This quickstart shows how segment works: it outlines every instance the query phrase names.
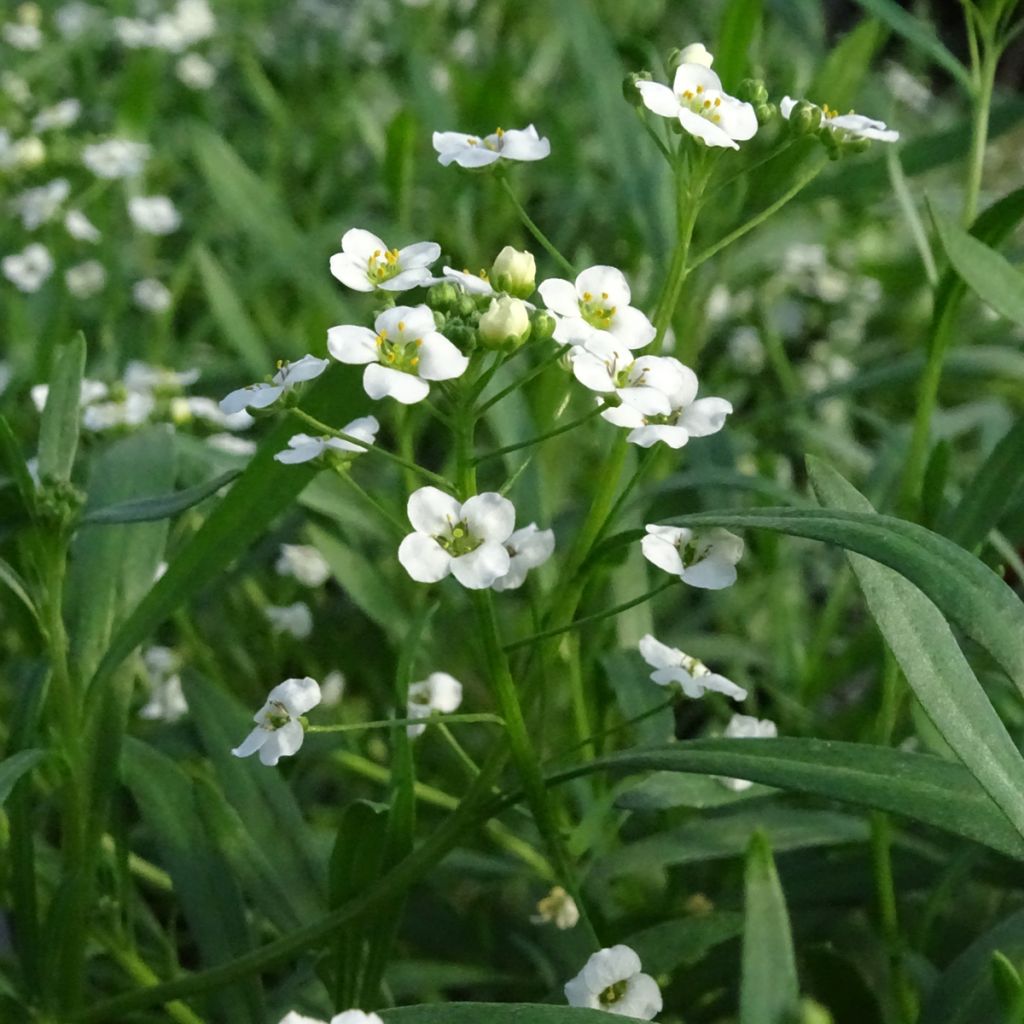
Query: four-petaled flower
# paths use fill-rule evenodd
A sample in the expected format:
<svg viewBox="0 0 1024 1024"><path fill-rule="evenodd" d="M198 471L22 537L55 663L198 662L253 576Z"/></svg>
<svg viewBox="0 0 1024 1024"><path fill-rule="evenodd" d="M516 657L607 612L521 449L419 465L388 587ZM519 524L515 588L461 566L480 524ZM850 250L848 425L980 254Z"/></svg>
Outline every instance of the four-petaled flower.
<svg viewBox="0 0 1024 1024"><path fill-rule="evenodd" d="M341 241L342 251L333 255L330 260L330 271L335 278L348 287L361 292L370 292L378 289L394 293L429 284L433 281L428 268L440 257L441 247L435 242L421 242L399 249L390 248L376 235L366 230L354 228L345 233Z"/></svg>
<svg viewBox="0 0 1024 1024"><path fill-rule="evenodd" d="M434 672L422 681L411 683L408 690L407 718L428 718L434 713L451 714L461 706L463 690L461 683L448 673ZM407 734L411 737L415 737L423 733L427 725L418 723L407 725Z"/></svg>
<svg viewBox="0 0 1024 1024"><path fill-rule="evenodd" d="M311 380L321 375L329 365L329 360L307 355L294 362L282 361L271 380L254 384L235 390L223 398L219 404L222 411L229 414L236 413L245 408L261 409L268 407L297 384Z"/></svg>
<svg viewBox="0 0 1024 1024"><path fill-rule="evenodd" d="M354 456L366 450L350 441L328 435L316 436L301 433L292 436L288 441L288 448L276 453L273 459L284 464L299 464L318 458L326 452L335 452L342 453L346 456ZM374 444L380 424L373 415L354 420L342 427L340 432L361 440L370 445Z"/></svg>
<svg viewBox="0 0 1024 1024"><path fill-rule="evenodd" d="M736 564L743 555L744 543L741 538L724 529L718 527L702 530L648 524L641 545L644 557L661 569L680 578L684 582L697 588L714 590L726 588L734 583L737 577Z"/></svg>
<svg viewBox="0 0 1024 1024"><path fill-rule="evenodd" d="M515 509L511 502L492 491L471 497L464 503L434 487L428 486L416 490L408 500L407 512L414 531L403 539L398 550L399 561L414 580L424 583L436 583L451 574L468 589L486 589L509 572L511 557L505 545L514 531Z"/></svg>
<svg viewBox="0 0 1024 1024"><path fill-rule="evenodd" d="M600 331L590 337L584 345L575 346L567 353L574 375L587 388L601 394L616 393L621 401L629 403L630 407L650 416L665 415L670 411L670 403L664 391L675 386L675 376L670 365L677 361L668 357L647 356L637 357L614 337L606 332Z"/></svg>
<svg viewBox="0 0 1024 1024"><path fill-rule="evenodd" d="M712 147L739 149L738 142L748 140L756 134L758 127L757 116L752 105L725 94L719 76L710 68L711 55L704 51L699 60L680 63L676 71L672 87L650 81L638 81L637 86L645 106L659 116L678 119L683 129ZM689 46L682 56L697 56L695 49Z"/></svg>
<svg viewBox="0 0 1024 1024"><path fill-rule="evenodd" d="M328 350L340 362L366 366L363 378L364 389L371 399L379 399L388 396L403 404L413 404L426 398L429 392L429 382L459 378L467 368L468 360L453 343L437 331L432 311L425 304L413 307L398 306L385 310L375 320L375 330L353 325L335 326L328 330Z"/></svg>
<svg viewBox="0 0 1024 1024"><path fill-rule="evenodd" d="M820 106L822 118L821 123L835 132L845 134L852 137L890 143L898 141L900 137L900 132L888 128L884 122L857 114L852 110L846 114L840 114L826 103ZM784 118L789 119L799 102L786 95L780 103L779 110Z"/></svg>
<svg viewBox="0 0 1024 1024"><path fill-rule="evenodd" d="M548 139L540 137L534 125L530 124L524 130L506 130L499 128L493 133L483 137L450 131L432 133L432 143L441 164L447 166L454 162L465 168L478 168L494 163L501 159L520 161L537 161L550 155L550 143Z"/></svg>
<svg viewBox="0 0 1024 1024"><path fill-rule="evenodd" d="M702 661L660 642L652 634L645 634L638 643L640 653L649 666L656 670L650 675L651 680L659 685L679 689L688 697L694 699L702 697L708 691L720 693L738 702L746 699L747 691L721 675L712 673Z"/></svg>
<svg viewBox="0 0 1024 1024"><path fill-rule="evenodd" d="M643 973L640 959L636 952L628 946L620 944L594 953L577 976L565 985L564 990L568 1003L572 1006L601 1010L614 1014L644 1020L652 1020L662 1010L662 998L657 983L648 975Z"/></svg>
<svg viewBox="0 0 1024 1024"><path fill-rule="evenodd" d="M556 544L553 530L540 530L534 522L512 533L505 542L505 547L510 557L510 564L508 572L493 583L492 588L499 592L518 588L523 584L529 571L542 565L552 556Z"/></svg>
<svg viewBox="0 0 1024 1024"><path fill-rule="evenodd" d="M622 345L630 349L642 348L654 340L656 332L654 326L643 312L630 305L631 293L626 277L615 267L597 265L581 272L574 282L556 278L543 281L538 289L546 306L555 315L557 322L553 338L562 343L583 344L599 331L609 332Z"/></svg>
<svg viewBox="0 0 1024 1024"><path fill-rule="evenodd" d="M238 757L247 757L258 751L263 765L275 766L281 757L293 755L301 748L305 735L301 717L321 702L321 695L318 683L309 676L302 678L290 678L275 686L269 693L265 705L253 716L257 726L232 753Z"/></svg>

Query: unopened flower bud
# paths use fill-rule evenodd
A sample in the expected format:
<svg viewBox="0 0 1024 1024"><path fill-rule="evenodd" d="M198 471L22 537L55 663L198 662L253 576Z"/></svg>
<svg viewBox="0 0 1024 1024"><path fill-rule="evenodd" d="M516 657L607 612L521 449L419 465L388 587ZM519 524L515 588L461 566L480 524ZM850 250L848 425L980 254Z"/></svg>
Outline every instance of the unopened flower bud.
<svg viewBox="0 0 1024 1024"><path fill-rule="evenodd" d="M768 90L763 80L757 79L749 78L743 80L739 85L736 91L737 98L751 103L756 106L767 102L769 95Z"/></svg>
<svg viewBox="0 0 1024 1024"><path fill-rule="evenodd" d="M548 312L542 310L534 312L531 318L531 337L536 341L546 341L553 337L557 324L555 318Z"/></svg>
<svg viewBox="0 0 1024 1024"><path fill-rule="evenodd" d="M698 42L688 45L681 50L673 50L669 56L669 67L672 71L681 64L693 64L711 68L714 59L712 55L702 43Z"/></svg>
<svg viewBox="0 0 1024 1024"><path fill-rule="evenodd" d="M806 101L799 101L793 109L788 120L792 132L797 135L808 135L818 131L822 120L822 112L819 107Z"/></svg>
<svg viewBox="0 0 1024 1024"><path fill-rule="evenodd" d="M531 919L536 924L552 923L560 930L572 929L578 923L580 915L576 903L566 890L560 886L555 886L550 891L548 895L540 900L537 905L537 914Z"/></svg>
<svg viewBox="0 0 1024 1024"><path fill-rule="evenodd" d="M495 259L490 274L490 279L495 288L521 299L526 298L534 292L536 283L536 265L534 256L529 252L517 250L510 246L505 246Z"/></svg>
<svg viewBox="0 0 1024 1024"><path fill-rule="evenodd" d="M474 296L468 294L463 292L458 297L455 304L453 312L456 315L463 318L469 318L475 315L477 311L477 304Z"/></svg>
<svg viewBox="0 0 1024 1024"><path fill-rule="evenodd" d="M191 421L193 417L192 412L187 399L182 396L176 396L171 399L169 409L171 420L177 425L182 425Z"/></svg>
<svg viewBox="0 0 1024 1024"><path fill-rule="evenodd" d="M459 291L452 283L442 282L433 285L426 291L426 302L433 310L448 311L457 303L459 296Z"/></svg>
<svg viewBox="0 0 1024 1024"><path fill-rule="evenodd" d="M526 307L522 300L507 296L503 296L492 300L488 309L480 318L478 325L478 331L481 342L487 347L494 348L505 346L518 347L528 338L531 328L529 315Z"/></svg>
<svg viewBox="0 0 1024 1024"><path fill-rule="evenodd" d="M468 354L477 347L477 333L475 329L464 324L451 324L447 327L445 336L464 354Z"/></svg>
<svg viewBox="0 0 1024 1024"><path fill-rule="evenodd" d="M637 87L638 82L653 80L650 71L643 71L629 74L623 79L622 86L623 95L627 102L639 109L643 107L642 97Z"/></svg>
<svg viewBox="0 0 1024 1024"><path fill-rule="evenodd" d="M435 328L439 331L443 331L447 322L447 318L445 314L438 310L432 310L433 320L434 318Z"/></svg>
<svg viewBox="0 0 1024 1024"><path fill-rule="evenodd" d="M755 114L760 126L768 123L775 119L778 113L778 107L773 103L760 103L754 105Z"/></svg>

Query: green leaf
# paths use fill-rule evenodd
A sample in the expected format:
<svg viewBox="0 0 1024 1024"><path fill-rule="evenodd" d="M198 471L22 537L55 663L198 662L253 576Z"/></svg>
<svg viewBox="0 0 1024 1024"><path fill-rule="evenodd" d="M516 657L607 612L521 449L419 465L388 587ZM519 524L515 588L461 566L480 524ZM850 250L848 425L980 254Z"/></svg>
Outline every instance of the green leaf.
<svg viewBox="0 0 1024 1024"><path fill-rule="evenodd" d="M644 770L742 778L776 788L901 815L979 843L1019 860L1024 859L1024 841L974 778L961 765L929 755L864 744L788 737L768 740L707 739L679 742L665 747L631 750L607 756L558 774L551 782L560 782L595 772L627 773Z"/></svg>
<svg viewBox="0 0 1024 1024"><path fill-rule="evenodd" d="M380 1015L385 1022L395 1021L399 1024L608 1024L609 1014L604 1011L537 1004L442 1003L444 1004L410 1006L381 1011Z"/></svg>
<svg viewBox="0 0 1024 1024"><path fill-rule="evenodd" d="M715 53L716 71L725 84L734 91L740 80L747 75L750 66L749 49L760 29L763 16L763 0L729 0L723 12Z"/></svg>
<svg viewBox="0 0 1024 1024"><path fill-rule="evenodd" d="M0 462L14 482L26 511L30 516L34 515L36 506L36 487L28 470L24 454L5 417L0 416Z"/></svg>
<svg viewBox="0 0 1024 1024"><path fill-rule="evenodd" d="M856 0L866 12L882 21L947 72L971 95L973 89L970 72L944 45L930 25L903 8L893 0Z"/></svg>
<svg viewBox="0 0 1024 1024"><path fill-rule="evenodd" d="M930 205L931 214L947 256L955 270L979 297L1001 315L1019 325L1024 325L1024 276L1001 255L982 241L965 231Z"/></svg>
<svg viewBox="0 0 1024 1024"><path fill-rule="evenodd" d="M0 559L0 584L9 589L29 613L39 629L41 636L44 632L38 611L28 591L27 585L14 568L5 559Z"/></svg>
<svg viewBox="0 0 1024 1024"><path fill-rule="evenodd" d="M723 806L772 793L763 787L752 787L741 790L734 790L725 786L710 776L690 775L680 775L670 770L657 773L620 793L615 800L615 806L622 809L644 812L653 812L683 807L698 809L708 809Z"/></svg>
<svg viewBox="0 0 1024 1024"><path fill-rule="evenodd" d="M743 930L743 918L740 913L728 911L714 911L709 913L665 921L630 935L624 940L640 957L645 972L656 976L672 972L683 966L693 966L699 963L711 949L741 934Z"/></svg>
<svg viewBox="0 0 1024 1024"><path fill-rule="evenodd" d="M812 103L827 103L835 109L845 109L852 104L876 54L885 40L887 32L878 21L866 20L846 35L827 57L807 91L807 97Z"/></svg>
<svg viewBox="0 0 1024 1024"><path fill-rule="evenodd" d="M231 469L213 479L186 489L154 497L137 499L102 507L86 513L81 520L82 525L111 525L120 523L149 522L170 518L196 505L228 484L241 474L241 469Z"/></svg>
<svg viewBox="0 0 1024 1024"><path fill-rule="evenodd" d="M767 837L760 830L752 838L748 849L745 876L745 923L743 942L739 1024L788 1024L796 1010L799 998L799 988L788 912Z"/></svg>
<svg viewBox="0 0 1024 1024"><path fill-rule="evenodd" d="M21 777L30 771L46 757L46 752L39 749L27 749L18 752L0 762L0 806L1 808L14 787Z"/></svg>
<svg viewBox="0 0 1024 1024"><path fill-rule="evenodd" d="M1024 760L967 662L939 609L906 578L860 555L847 555L867 600L869 610L929 718L960 759L1020 833L1024 837ZM870 509L870 503L835 471L816 460L808 460L812 481L817 497L830 507ZM965 604L970 599L966 593L961 596Z"/></svg>
<svg viewBox="0 0 1024 1024"><path fill-rule="evenodd" d="M85 368L86 350L84 335L78 333L72 341L57 352L50 380L46 403L42 413L39 443L39 472L41 480L69 481L76 453L80 427L80 399L81 383Z"/></svg>

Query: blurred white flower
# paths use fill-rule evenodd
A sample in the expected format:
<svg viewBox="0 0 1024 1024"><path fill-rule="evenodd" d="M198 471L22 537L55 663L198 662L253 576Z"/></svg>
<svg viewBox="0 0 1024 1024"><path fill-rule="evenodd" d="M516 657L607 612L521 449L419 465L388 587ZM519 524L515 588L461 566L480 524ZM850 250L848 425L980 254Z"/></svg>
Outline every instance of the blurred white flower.
<svg viewBox="0 0 1024 1024"><path fill-rule="evenodd" d="M411 683L408 690L407 718L427 718L434 713L450 714L456 711L462 703L463 689L461 683L449 674L442 672L434 672L424 680ZM411 737L419 736L426 728L425 724L412 724L407 726L407 734Z"/></svg>
<svg viewBox="0 0 1024 1024"><path fill-rule="evenodd" d="M822 123L834 132L858 138L891 143L897 141L901 137L898 131L888 129L884 122L859 115L852 111L844 115L840 114L826 103L821 105ZM788 120L799 102L786 95L780 103L779 108L781 115Z"/></svg>
<svg viewBox="0 0 1024 1024"><path fill-rule="evenodd" d="M339 670L333 670L325 677L321 686L322 702L324 706L331 707L339 704L344 694L346 682L344 674Z"/></svg>
<svg viewBox="0 0 1024 1024"><path fill-rule="evenodd" d="M453 343L437 331L432 311L425 304L413 307L399 306L384 310L375 320L375 331L361 326L347 325L331 327L328 332L328 351L339 362L367 366L362 380L365 391L373 399L390 397L403 404L412 404L427 398L430 381L454 379L462 375L468 366L468 360Z"/></svg>
<svg viewBox="0 0 1024 1024"><path fill-rule="evenodd" d="M511 534L504 543L506 549L510 557L509 571L493 583L491 588L500 592L518 588L524 583L529 570L540 567L552 556L555 546L555 536L552 530L539 530L535 522Z"/></svg>
<svg viewBox="0 0 1024 1024"><path fill-rule="evenodd" d="M661 993L654 979L643 973L639 956L630 947L620 944L594 953L578 975L564 986L568 1005L593 1009L642 1020L652 1020L662 1009Z"/></svg>
<svg viewBox="0 0 1024 1024"><path fill-rule="evenodd" d="M70 185L67 179L58 178L44 185L23 191L11 200L11 207L21 218L23 227L31 232L51 220L70 193Z"/></svg>
<svg viewBox="0 0 1024 1024"><path fill-rule="evenodd" d="M274 687L269 693L265 705L253 716L257 726L232 753L238 757L247 757L258 751L263 765L275 766L281 757L293 755L301 748L305 734L300 718L321 702L321 695L318 683L309 676L302 678L290 678Z"/></svg>
<svg viewBox="0 0 1024 1024"><path fill-rule="evenodd" d="M150 393L131 391L120 401L98 402L85 406L82 411L82 426L89 431L98 432L124 427L138 426L148 421L155 408L155 400Z"/></svg>
<svg viewBox="0 0 1024 1024"><path fill-rule="evenodd" d="M40 243L32 243L19 253L8 255L0 262L0 269L8 280L24 293L33 293L39 290L53 272L54 263L48 249Z"/></svg>
<svg viewBox="0 0 1024 1024"><path fill-rule="evenodd" d="M890 62L885 69L885 80L887 89L899 100L918 113L925 113L934 104L934 98L930 88L902 66L894 62Z"/></svg>
<svg viewBox="0 0 1024 1024"><path fill-rule="evenodd" d="M380 290L397 292L432 283L432 278L428 268L440 257L440 246L434 242L418 242L400 249L390 249L379 237L364 229L352 228L345 233L341 241L342 250L330 258L330 271L337 280L348 287L361 292Z"/></svg>
<svg viewBox="0 0 1024 1024"><path fill-rule="evenodd" d="M505 545L514 531L515 509L512 503L495 492L487 492L471 497L464 503L434 487L427 486L414 491L408 501L407 512L414 531L403 539L398 551L399 561L414 580L423 583L436 583L451 574L467 589L486 589L509 572L512 560Z"/></svg>
<svg viewBox="0 0 1024 1024"><path fill-rule="evenodd" d="M744 553L744 543L741 538L724 529L716 527L697 531L688 528L648 524L645 528L647 534L640 543L645 558L664 571L677 576L687 584L698 588L716 590L731 586L737 579L736 565Z"/></svg>
<svg viewBox="0 0 1024 1024"><path fill-rule="evenodd" d="M160 646L153 646L144 651L142 657L146 672L149 691L149 700L138 712L140 717L147 720L155 720L173 723L187 713L188 707L182 688L181 678L178 672L180 665L180 658L172 649Z"/></svg>
<svg viewBox="0 0 1024 1024"><path fill-rule="evenodd" d="M330 361L307 354L297 361L281 361L277 370L269 382L260 382L232 391L220 401L220 408L226 413L234 413L246 408L260 409L268 407L298 384L317 378L327 369Z"/></svg>
<svg viewBox="0 0 1024 1024"><path fill-rule="evenodd" d="M97 25L103 16L97 8L80 0L74 0L63 5L56 12L55 21L59 33L66 39L76 39Z"/></svg>
<svg viewBox="0 0 1024 1024"><path fill-rule="evenodd" d="M127 363L122 379L125 387L131 390L176 392L195 383L200 378L200 371L196 369L177 371L164 367L153 365L140 360L132 360Z"/></svg>
<svg viewBox="0 0 1024 1024"><path fill-rule="evenodd" d="M324 584L330 576L331 570L326 560L316 547L306 545L281 544L280 554L275 564L275 570L279 575L292 577L306 587L315 588Z"/></svg>
<svg viewBox="0 0 1024 1024"><path fill-rule="evenodd" d="M83 407L106 398L109 392L108 386L104 382L84 377L81 382L79 405ZM48 384L43 383L33 386L30 391L30 397L38 413L42 412L45 407L49 390Z"/></svg>
<svg viewBox="0 0 1024 1024"><path fill-rule="evenodd" d="M749 140L758 130L757 117L752 104L741 101L725 93L718 75L710 69L711 56L699 43L683 51L683 56L697 57L696 62L681 62L676 70L672 87L650 81L638 81L637 86L645 106L659 116L677 119L685 131L712 147L739 149L738 142Z"/></svg>
<svg viewBox="0 0 1024 1024"><path fill-rule="evenodd" d="M743 701L747 695L746 690L724 677L711 672L703 662L676 649L663 644L650 634L645 634L638 643L640 653L649 666L655 670L650 677L657 685L678 689L688 697L694 699L700 698L708 691L720 693L736 701Z"/></svg>
<svg viewBox="0 0 1024 1024"><path fill-rule="evenodd" d="M284 464L297 464L310 461L330 451L340 452L352 456L362 453L365 449L349 441L331 436L313 436L305 434L295 434L288 440L288 448L275 454L274 459ZM368 444L374 444L380 423L371 415L353 421L341 428L341 432L364 441Z"/></svg>
<svg viewBox="0 0 1024 1024"><path fill-rule="evenodd" d="M43 41L43 35L38 25L28 22L8 22L3 25L0 33L5 42L16 49L24 51L33 51L41 48Z"/></svg>
<svg viewBox="0 0 1024 1024"><path fill-rule="evenodd" d="M11 149L10 158L6 165L22 169L31 169L40 165L45 161L47 154L46 148L42 140L34 136L29 136L14 143Z"/></svg>
<svg viewBox="0 0 1024 1024"><path fill-rule="evenodd" d="M146 144L119 138L112 138L83 147L81 155L82 161L86 168L98 177L107 180L113 180L136 176L141 172L150 154L150 147Z"/></svg>
<svg viewBox="0 0 1024 1024"><path fill-rule="evenodd" d="M181 223L181 216L174 204L167 196L158 195L154 196L136 196L129 199L128 208L131 219L138 229L146 233L161 236L170 234L177 230Z"/></svg>
<svg viewBox="0 0 1024 1024"><path fill-rule="evenodd" d="M133 300L138 307L144 311L156 314L165 312L171 307L172 295L169 289L161 282L152 278L147 278L135 282L132 287Z"/></svg>
<svg viewBox="0 0 1024 1024"><path fill-rule="evenodd" d="M313 627L313 619L311 609L303 602L296 602L287 606L279 606L269 605L264 608L264 613L274 629L279 632L288 634L298 640L305 640L311 635Z"/></svg>
<svg viewBox="0 0 1024 1024"><path fill-rule="evenodd" d="M115 35L121 44L131 49L143 48L155 45L155 35L154 30L150 23L139 18L115 17L112 23Z"/></svg>
<svg viewBox="0 0 1024 1024"><path fill-rule="evenodd" d="M249 429L256 420L244 410L230 414L223 412L216 401L205 396L193 396L177 396L171 401L172 420L180 423L187 422L192 419L197 419L212 426L235 432Z"/></svg>
<svg viewBox="0 0 1024 1024"><path fill-rule="evenodd" d="M553 923L558 930L567 930L573 928L578 923L580 915L579 910L574 900L562 886L554 886L547 895L538 901L537 908L538 913L530 919L535 924Z"/></svg>
<svg viewBox="0 0 1024 1024"><path fill-rule="evenodd" d="M216 27L216 20L210 7L206 0L179 0L172 11L158 16L151 22L141 18L114 18L113 25L116 36L123 45L131 49L146 48L161 49L171 53L179 53L214 34Z"/></svg>
<svg viewBox="0 0 1024 1024"><path fill-rule="evenodd" d="M454 162L460 166L468 168L478 168L494 163L500 159L519 161L536 161L547 157L550 153L550 141L540 137L532 123L526 129L505 131L499 127L495 133L481 137L450 131L432 133L432 143L442 165L447 166Z"/></svg>
<svg viewBox="0 0 1024 1024"><path fill-rule="evenodd" d="M73 296L79 299L87 299L102 290L106 282L107 274L106 269L103 264L96 260L88 260L70 267L66 270L64 275L66 286Z"/></svg>
<svg viewBox="0 0 1024 1024"><path fill-rule="evenodd" d="M220 433L211 435L206 439L206 443L219 450L232 455L249 456L255 453L258 447L255 441L228 433Z"/></svg>
<svg viewBox="0 0 1024 1024"><path fill-rule="evenodd" d="M84 213L76 209L70 209L65 213L64 226L71 237L77 240L95 243L102 237L100 232Z"/></svg>
<svg viewBox="0 0 1024 1024"><path fill-rule="evenodd" d="M305 1016L293 1011L289 1012L278 1024L383 1024L382 1019L376 1014L353 1009L335 1015L327 1022Z"/></svg>
<svg viewBox="0 0 1024 1024"><path fill-rule="evenodd" d="M200 91L210 89L216 81L216 69L212 64L198 53L187 53L176 62L175 70L177 77L186 87Z"/></svg>
<svg viewBox="0 0 1024 1024"><path fill-rule="evenodd" d="M730 358L737 368L745 372L756 373L763 369L766 359L765 349L758 329L747 324L734 329L727 342L727 350Z"/></svg>
<svg viewBox="0 0 1024 1024"><path fill-rule="evenodd" d="M556 316L555 340L563 343L582 344L599 331L607 332L628 349L642 348L654 340L656 330L644 313L630 305L631 295L629 285L621 271L609 266L597 265L581 272L573 283L563 279L550 279L541 283L538 289L546 307Z"/></svg>
<svg viewBox="0 0 1024 1024"><path fill-rule="evenodd" d="M739 714L733 714L724 732L725 738L758 739L775 738L778 734L776 724L770 720ZM754 784L749 780L722 777L718 777L718 781L733 791L740 792L750 788Z"/></svg>
<svg viewBox="0 0 1024 1024"><path fill-rule="evenodd" d="M31 88L23 77L10 71L2 71L0 75L0 89L16 106L26 106L32 98Z"/></svg>
<svg viewBox="0 0 1024 1024"><path fill-rule="evenodd" d="M81 113L81 102L75 98L68 98L38 112L32 120L32 127L34 131L38 132L69 127L77 121Z"/></svg>

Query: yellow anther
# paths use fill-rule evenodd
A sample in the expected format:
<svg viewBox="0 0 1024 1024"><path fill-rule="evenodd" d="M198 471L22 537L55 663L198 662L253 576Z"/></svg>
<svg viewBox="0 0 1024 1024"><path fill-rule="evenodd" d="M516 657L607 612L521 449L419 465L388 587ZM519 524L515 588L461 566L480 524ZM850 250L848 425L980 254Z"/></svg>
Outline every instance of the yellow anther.
<svg viewBox="0 0 1024 1024"><path fill-rule="evenodd" d="M721 116L716 113L712 115L711 120L715 123L719 123L721 120Z"/></svg>
<svg viewBox="0 0 1024 1024"><path fill-rule="evenodd" d="M405 323L404 321L400 321L399 320L398 327L399 332L403 332L405 329Z"/></svg>
<svg viewBox="0 0 1024 1024"><path fill-rule="evenodd" d="M583 299L586 303L592 301L592 293L586 291L583 295Z"/></svg>
<svg viewBox="0 0 1024 1024"><path fill-rule="evenodd" d="M414 343L417 347L421 347L423 343L422 339L416 339Z"/></svg>
<svg viewBox="0 0 1024 1024"><path fill-rule="evenodd" d="M699 94L703 93L704 89L705 88L701 85L697 85L696 90L697 94Z"/></svg>
<svg viewBox="0 0 1024 1024"><path fill-rule="evenodd" d="M609 296L607 292L602 292L602 299L607 300Z"/></svg>
<svg viewBox="0 0 1024 1024"><path fill-rule="evenodd" d="M720 106L721 102L721 98L720 97L716 97L714 101L714 106L716 107Z"/></svg>
<svg viewBox="0 0 1024 1024"><path fill-rule="evenodd" d="M386 341L388 336L388 332L386 329L379 332L378 336L381 341Z"/></svg>
<svg viewBox="0 0 1024 1024"><path fill-rule="evenodd" d="M371 258L375 260L379 258L382 254L381 250L377 249L373 253Z"/></svg>
<svg viewBox="0 0 1024 1024"><path fill-rule="evenodd" d="M710 108L712 104L710 100L705 100L703 103L703 108L708 109L706 108Z"/></svg>
<svg viewBox="0 0 1024 1024"><path fill-rule="evenodd" d="M691 101L694 97L694 93L690 90L686 90L683 94L684 98Z"/></svg>
<svg viewBox="0 0 1024 1024"><path fill-rule="evenodd" d="M415 368L419 364L420 360L418 356L416 356L411 358L410 365Z"/></svg>
<svg viewBox="0 0 1024 1024"><path fill-rule="evenodd" d="M479 140L474 137L467 137L466 141L470 145L475 146L479 144Z"/></svg>
<svg viewBox="0 0 1024 1024"><path fill-rule="evenodd" d="M395 360L395 353L392 351L388 351L385 356L386 361L389 363L393 363Z"/></svg>
<svg viewBox="0 0 1024 1024"><path fill-rule="evenodd" d="M499 126L496 130L495 134L500 138L502 138L505 133L503 129Z"/></svg>

